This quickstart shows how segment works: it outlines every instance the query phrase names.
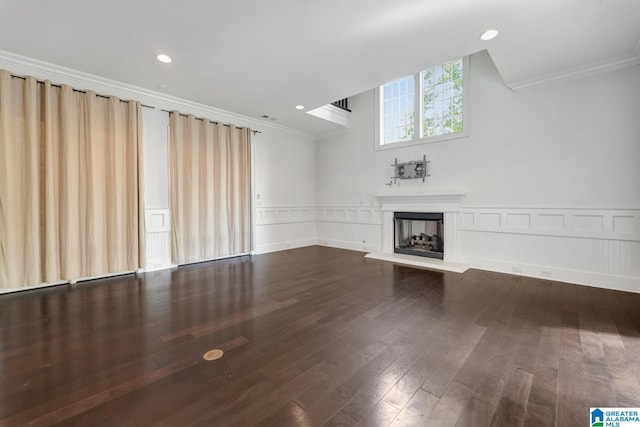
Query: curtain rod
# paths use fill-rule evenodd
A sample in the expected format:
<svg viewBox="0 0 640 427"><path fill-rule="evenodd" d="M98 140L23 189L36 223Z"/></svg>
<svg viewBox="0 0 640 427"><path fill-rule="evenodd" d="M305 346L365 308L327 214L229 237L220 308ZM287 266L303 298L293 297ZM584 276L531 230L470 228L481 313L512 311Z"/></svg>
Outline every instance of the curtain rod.
<svg viewBox="0 0 640 427"><path fill-rule="evenodd" d="M24 80L28 79L24 76L22 76L11 74L11 78L18 78ZM108 99L112 97L106 95L96 94L97 97ZM73 88L72 89L73 92L84 93L88 93L84 90L81 90ZM156 107L148 105L142 104L140 105L147 108L156 109ZM254 135L258 133L262 133L261 131L249 129ZM51 83L51 86L54 87L61 88L61 85ZM129 103L128 100L119 99L119 101L125 103ZM45 82L40 80L36 80L38 84L44 84ZM229 127L232 125L228 124L222 123L223 126ZM169 113L172 112L167 110L161 109L161 111ZM220 124L219 122L211 121L209 122L216 124ZM198 120L203 120L205 119L199 118L195 118ZM183 114L179 114L185 117L188 115ZM245 127L238 127L239 129L243 129Z"/></svg>
<svg viewBox="0 0 640 427"><path fill-rule="evenodd" d="M11 75L12 78L16 78L24 80L26 80L26 77L12 74ZM73 92L84 93L84 94L88 93L84 90L81 90L73 88L71 88ZM99 94L94 94L98 97L107 99L112 97L108 96ZM60 85L51 83L52 88L53 87L60 88L63 86ZM129 101L127 100L119 99L119 101L125 103L129 103ZM39 80L35 81L39 84L43 84L46 82Z"/></svg>
<svg viewBox="0 0 640 427"><path fill-rule="evenodd" d="M232 126L230 124L222 123L210 120L209 121L210 123L217 124L221 124L224 126L228 127ZM250 132L253 132L254 136L257 133L261 133L263 132L257 130L249 129ZM188 117L188 114L178 113L180 116L184 117ZM171 113L172 111L161 109L159 110L167 113ZM197 117L194 119L198 120L203 121L206 119ZM144 106L146 107L155 109L155 107L148 106ZM243 129L246 127L236 127L239 129Z"/></svg>

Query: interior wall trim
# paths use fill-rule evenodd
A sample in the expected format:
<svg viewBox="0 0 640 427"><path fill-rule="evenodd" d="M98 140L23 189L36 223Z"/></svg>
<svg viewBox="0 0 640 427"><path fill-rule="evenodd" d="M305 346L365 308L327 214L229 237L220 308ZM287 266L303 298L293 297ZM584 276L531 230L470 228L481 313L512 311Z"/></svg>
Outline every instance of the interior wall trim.
<svg viewBox="0 0 640 427"><path fill-rule="evenodd" d="M170 232L171 228L170 219L170 211L167 207L160 209L145 209L146 243L146 251L147 255L145 272L154 271L176 267L171 261L171 237Z"/></svg>
<svg viewBox="0 0 640 427"><path fill-rule="evenodd" d="M348 205L338 206L325 205L317 207L317 222L331 222L382 225L382 213L379 206Z"/></svg>
<svg viewBox="0 0 640 427"><path fill-rule="evenodd" d="M638 65L640 65L640 42L639 40L633 52L625 55L610 59L606 61L594 64L590 64L583 66L560 72L548 74L534 79L508 84L508 87L515 92L520 92L538 86L561 81L578 79L584 77L594 76Z"/></svg>
<svg viewBox="0 0 640 427"><path fill-rule="evenodd" d="M562 268L528 264L525 263L517 264L478 257L466 258L466 260L472 268L514 275L537 278L544 280L556 281L607 289L631 292L640 294L640 277L633 277L616 275L597 272L592 272Z"/></svg>
<svg viewBox="0 0 640 427"><path fill-rule="evenodd" d="M372 252L376 253L381 252L380 245L368 243L363 245L361 242L355 242L336 239L328 239L325 238L321 239L317 239L315 245L337 248L344 249L366 253Z"/></svg>
<svg viewBox="0 0 640 427"><path fill-rule="evenodd" d="M289 240L280 242L276 242L265 244L256 245L255 254L262 254L279 251L303 247L316 245L316 238L307 238L305 239L293 240Z"/></svg>
<svg viewBox="0 0 640 427"><path fill-rule="evenodd" d="M160 92L147 89L54 64L6 51L0 49L0 67L18 75L29 75L42 79L47 79L57 84L67 84L79 89L89 89L105 95L115 96L125 99L133 99L160 109L177 110L184 114L192 114L239 125L247 126L254 130L262 128L271 128L310 138L315 138L312 134L307 132L224 110L211 106L176 97Z"/></svg>
<svg viewBox="0 0 640 427"><path fill-rule="evenodd" d="M640 209L546 208L466 207L460 208L456 215L460 261L468 264L474 268L538 278L640 293ZM368 222L357 219L353 213L349 219L346 212L363 207L354 206L318 206L318 223L324 226L318 227L317 244L345 249L374 251L373 247L378 242L371 242L371 233L382 235L381 220ZM350 233L347 241L341 239L341 229L337 223L361 224ZM380 207L365 207L374 211L380 212ZM375 227L367 229L364 224ZM363 249L366 238L367 249ZM377 251L385 251L383 246Z"/></svg>
<svg viewBox="0 0 640 427"><path fill-rule="evenodd" d="M316 222L316 207L312 205L301 206L293 205L281 205L279 206L261 206L255 208L256 214L255 222L256 226L261 226L265 225L294 223L307 222Z"/></svg>
<svg viewBox="0 0 640 427"><path fill-rule="evenodd" d="M460 231L478 231L500 233L522 234L557 237L568 237L590 239L601 239L640 242L640 210L624 209L567 209L553 208L543 209L535 208L531 209L517 208L488 208L476 209L462 208L461 213Z"/></svg>

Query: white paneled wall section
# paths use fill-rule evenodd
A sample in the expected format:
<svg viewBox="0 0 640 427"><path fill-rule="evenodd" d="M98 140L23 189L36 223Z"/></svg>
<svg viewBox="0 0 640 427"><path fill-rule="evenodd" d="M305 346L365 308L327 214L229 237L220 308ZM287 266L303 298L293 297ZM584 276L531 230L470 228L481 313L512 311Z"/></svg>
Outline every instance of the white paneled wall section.
<svg viewBox="0 0 640 427"><path fill-rule="evenodd" d="M346 206L318 206L317 211L317 240L319 245L369 252L380 252L382 214L379 206L348 205Z"/></svg>
<svg viewBox="0 0 640 427"><path fill-rule="evenodd" d="M256 236L256 245L255 250L257 254L312 245L316 244L315 237L315 223L316 219L314 206L262 206L256 208L255 212Z"/></svg>
<svg viewBox="0 0 640 427"><path fill-rule="evenodd" d="M574 209L525 209L483 208L479 209L462 209L460 232L462 259L473 267L503 272L617 289L640 292L640 210Z"/></svg>
<svg viewBox="0 0 640 427"><path fill-rule="evenodd" d="M168 209L145 209L146 231L146 241L147 263L145 271L150 271L169 268L172 267L171 258L170 214Z"/></svg>

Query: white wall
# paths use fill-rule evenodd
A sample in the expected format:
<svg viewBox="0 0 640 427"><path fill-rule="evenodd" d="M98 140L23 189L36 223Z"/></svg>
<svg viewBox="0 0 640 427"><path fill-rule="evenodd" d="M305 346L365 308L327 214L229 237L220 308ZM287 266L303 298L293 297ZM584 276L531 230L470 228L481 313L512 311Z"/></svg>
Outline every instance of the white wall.
<svg viewBox="0 0 640 427"><path fill-rule="evenodd" d="M521 93L514 93L505 87L488 54L483 52L472 56L470 90L470 137L391 150L374 151L374 92L370 91L352 98L352 112L350 128L319 140L317 148L318 186L318 204L334 204L367 203L373 195L381 191L391 175L390 165L396 156L400 161L419 159L426 153L430 161L431 177L426 184L404 180L400 185L405 188L414 187L420 191L435 188L460 188L468 190L466 203L470 205L546 205L551 206L636 208L640 206L640 169L637 164L640 154L640 69L634 67L598 76L534 88Z"/></svg>
<svg viewBox="0 0 640 427"><path fill-rule="evenodd" d="M428 191L460 190L467 193L462 205L466 222L461 221L461 255L471 266L609 287L640 289L640 126L640 66L632 67L605 74L536 87L521 93L513 93L505 87L488 54L481 52L470 57L470 137L381 151L374 151L374 90L353 97L350 128L319 139L316 147L319 242L339 247L356 247L364 241L379 244L379 227L355 217L350 226L349 240L341 239L345 235L343 221L334 220L340 213L376 204L375 195L383 191ZM390 165L396 157L401 161L421 159L424 153L430 161L430 176L424 184L418 180L404 181L391 188L385 187L392 173ZM544 227L548 216L541 214L540 208L549 209L551 217L561 218L561 224L551 231ZM590 247L591 251L577 251L578 247ZM616 259L620 262L602 262L601 259ZM517 226L512 218L519 218Z"/></svg>
<svg viewBox="0 0 640 427"><path fill-rule="evenodd" d="M169 174L168 151L168 136L169 116L167 113L157 109L153 109L142 107L144 152L144 174L145 196L145 207L148 209L169 209Z"/></svg>
<svg viewBox="0 0 640 427"><path fill-rule="evenodd" d="M256 253L261 253L315 244L315 186L315 143L312 137L298 135L286 132L271 132L254 136L254 201L256 229L255 238Z"/></svg>

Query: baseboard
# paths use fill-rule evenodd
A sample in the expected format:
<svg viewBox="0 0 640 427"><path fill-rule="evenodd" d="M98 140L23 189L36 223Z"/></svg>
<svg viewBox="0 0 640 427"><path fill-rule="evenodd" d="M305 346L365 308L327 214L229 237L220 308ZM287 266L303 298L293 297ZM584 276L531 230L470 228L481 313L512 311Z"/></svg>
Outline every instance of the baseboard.
<svg viewBox="0 0 640 427"><path fill-rule="evenodd" d="M318 238L316 243L321 246L325 246L362 252L380 252L380 246L360 242L344 241L332 239Z"/></svg>
<svg viewBox="0 0 640 427"><path fill-rule="evenodd" d="M296 248L304 247L308 246L312 246L316 244L316 240L312 238L308 239L304 239L298 240L273 243L261 245L256 245L255 254L262 254L279 251Z"/></svg>
<svg viewBox="0 0 640 427"><path fill-rule="evenodd" d="M148 260L147 263L147 267L141 270L143 271L140 272L146 273L150 272L163 270L175 268L178 266L175 264L163 262L159 262L152 260Z"/></svg>
<svg viewBox="0 0 640 427"><path fill-rule="evenodd" d="M29 286L18 288L12 288L0 289L0 294L5 294L40 289L64 285L76 285L79 283L90 281L134 274L141 271L141 269L133 271L128 271L113 273L107 273L95 276L89 276L76 278L69 280L60 280L55 282L45 283L41 283L37 285Z"/></svg>
<svg viewBox="0 0 640 427"><path fill-rule="evenodd" d="M50 283L42 283L38 285L31 286L18 288L4 288L0 289L0 295L4 294L8 294L26 291L28 291L58 286L67 285L71 283L66 280L59 281Z"/></svg>
<svg viewBox="0 0 640 427"><path fill-rule="evenodd" d="M542 279L596 287L600 288L630 292L636 293L640 293L640 278L581 271L526 264L515 264L480 258L466 258L465 261L473 268L484 270Z"/></svg>

